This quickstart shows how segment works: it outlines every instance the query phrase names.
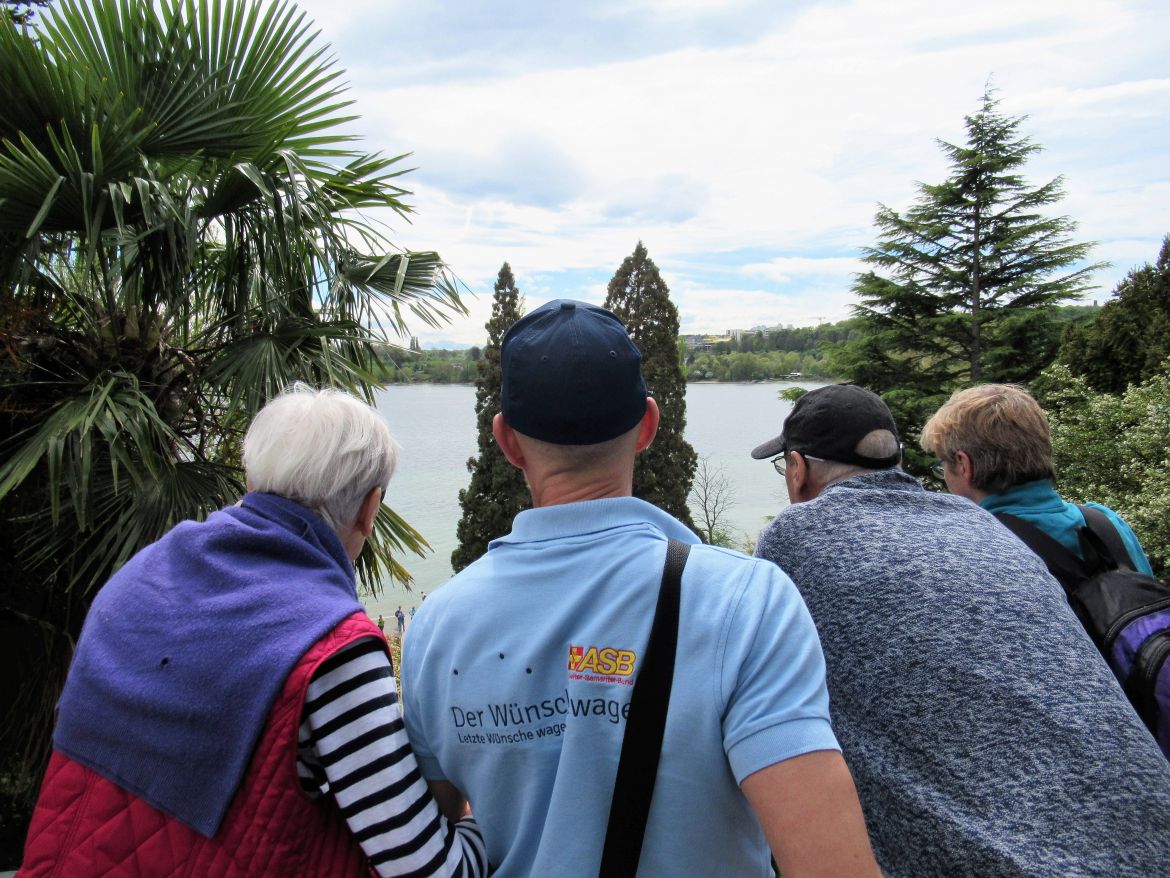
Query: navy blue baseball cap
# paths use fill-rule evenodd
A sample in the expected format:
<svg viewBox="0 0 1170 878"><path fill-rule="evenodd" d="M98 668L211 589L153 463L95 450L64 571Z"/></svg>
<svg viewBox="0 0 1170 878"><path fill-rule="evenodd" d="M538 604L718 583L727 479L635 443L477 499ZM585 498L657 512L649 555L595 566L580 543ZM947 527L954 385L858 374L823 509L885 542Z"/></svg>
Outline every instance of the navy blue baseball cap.
<svg viewBox="0 0 1170 878"><path fill-rule="evenodd" d="M526 436L559 445L592 445L612 439L636 427L646 411L647 392L641 372L641 355L620 320L608 310L575 300L552 300L519 319L507 332L502 343L501 360L502 378L501 403L504 420L513 429Z"/></svg>

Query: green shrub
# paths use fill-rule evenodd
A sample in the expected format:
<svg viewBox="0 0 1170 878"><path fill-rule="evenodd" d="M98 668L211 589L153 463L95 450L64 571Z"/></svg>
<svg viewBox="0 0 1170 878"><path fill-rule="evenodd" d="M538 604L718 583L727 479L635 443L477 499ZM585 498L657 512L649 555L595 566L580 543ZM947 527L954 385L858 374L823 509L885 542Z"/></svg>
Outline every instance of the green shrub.
<svg viewBox="0 0 1170 878"><path fill-rule="evenodd" d="M1034 390L1049 414L1059 488L1068 501L1102 503L1114 509L1133 526L1156 571L1165 574L1170 567L1170 373L1167 369L1119 395L1095 392L1085 381L1062 366L1052 366L1034 383Z"/></svg>

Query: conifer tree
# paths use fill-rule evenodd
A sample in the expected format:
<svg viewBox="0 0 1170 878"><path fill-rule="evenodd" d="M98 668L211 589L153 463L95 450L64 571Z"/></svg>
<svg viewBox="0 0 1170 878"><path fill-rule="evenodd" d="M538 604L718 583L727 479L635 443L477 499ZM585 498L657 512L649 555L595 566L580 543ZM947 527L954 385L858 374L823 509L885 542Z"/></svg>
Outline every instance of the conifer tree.
<svg viewBox="0 0 1170 878"><path fill-rule="evenodd" d="M491 317L487 323L488 339L477 362L476 405L478 436L478 456L468 459L467 467L471 475L469 486L458 493L462 514L457 526L458 545L451 555L451 566L457 573L485 553L490 541L509 532L515 514L531 506L531 498L522 472L507 461L493 438L492 419L501 409L501 345L507 331L522 315L524 305L507 262L500 269L495 285Z"/></svg>
<svg viewBox="0 0 1170 878"><path fill-rule="evenodd" d="M1165 372L1165 365L1170 358L1170 234L1164 238L1156 262L1133 270L1119 283L1111 298L1086 325L1070 325L1065 331L1060 352L1060 360L1097 390L1112 393L1123 393L1129 385L1136 385Z"/></svg>
<svg viewBox="0 0 1170 878"><path fill-rule="evenodd" d="M882 205L875 216L880 241L863 251L863 259L875 269L861 274L853 287L864 303L854 309L864 318L885 352L905 361L939 392L954 382L1029 381L1047 365L1056 353L1059 330L1050 319L1049 307L1080 295L1089 285L1089 275L1100 265L1081 265L1092 245L1070 240L1075 224L1070 218L1045 216L1041 211L1064 197L1062 177L1034 188L1018 172L1040 147L1018 132L1025 117L1010 117L997 112L997 100L988 88L978 112L966 118L967 143L959 145L938 141L951 163L951 175L938 185L918 184L919 198L904 214Z"/></svg>
<svg viewBox="0 0 1170 878"><path fill-rule="evenodd" d="M640 240L632 255L626 258L609 283L605 306L623 321L643 357L642 368L648 392L656 400L662 414L657 436L651 446L636 457L633 494L657 506L695 530L687 504L697 465L697 454L684 437L686 420L685 379L678 353L679 316L669 297L669 290Z"/></svg>
<svg viewBox="0 0 1170 878"><path fill-rule="evenodd" d="M954 389L982 382L1030 382L1052 361L1059 347L1061 326L1054 318L1055 305L1084 293L1098 264L1083 264L1092 244L1072 242L1075 223L1066 216L1048 216L1042 211L1064 197L1062 177L1033 187L1019 171L1041 147L1019 132L1025 117L1006 116L997 111L998 101L990 88L984 92L978 112L965 118L966 142L961 145L938 141L951 164L951 174L940 184L918 184L918 199L904 214L881 204L874 220L880 236L875 246L863 248L863 258L873 269L858 276L853 288L863 302L854 308L865 334L828 351L833 372L883 395L906 441L903 467L922 476L931 462L912 442L925 421Z"/></svg>

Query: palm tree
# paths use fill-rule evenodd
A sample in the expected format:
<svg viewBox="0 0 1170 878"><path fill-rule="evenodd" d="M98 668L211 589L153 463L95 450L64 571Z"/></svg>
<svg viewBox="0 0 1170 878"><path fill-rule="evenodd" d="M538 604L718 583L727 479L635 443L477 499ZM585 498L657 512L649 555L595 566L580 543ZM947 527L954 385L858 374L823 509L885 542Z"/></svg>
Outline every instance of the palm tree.
<svg viewBox="0 0 1170 878"><path fill-rule="evenodd" d="M6 714L21 720L0 731L0 752L15 759L10 777L36 778L47 750L49 718L71 647L93 594L121 563L182 519L202 517L240 495L239 441L250 414L294 379L349 388L370 398L380 349L407 336L406 313L432 326L465 309L437 254L398 250L369 213L387 209L406 219L401 159L357 151L344 127L351 118L339 70L303 14L285 0L263 5L249 0L60 0L27 31L0 17L0 251L0 641L14 652L5 675L20 680ZM397 554L426 547L420 535L386 508L359 568L364 583L374 587L385 574L408 580Z"/></svg>

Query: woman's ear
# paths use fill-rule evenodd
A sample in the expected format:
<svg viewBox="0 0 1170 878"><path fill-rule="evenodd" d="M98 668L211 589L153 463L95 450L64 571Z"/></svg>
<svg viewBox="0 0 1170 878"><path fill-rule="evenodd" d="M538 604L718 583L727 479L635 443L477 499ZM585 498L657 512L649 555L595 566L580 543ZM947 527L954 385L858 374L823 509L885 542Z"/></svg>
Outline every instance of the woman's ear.
<svg viewBox="0 0 1170 878"><path fill-rule="evenodd" d="M383 492L379 486L371 490L362 501L355 526L364 538L368 538L373 532L375 520L383 498Z"/></svg>
<svg viewBox="0 0 1170 878"><path fill-rule="evenodd" d="M954 464L965 481L969 483L973 482L974 476L974 470L973 463L968 453L960 450L955 453Z"/></svg>
<svg viewBox="0 0 1170 878"><path fill-rule="evenodd" d="M955 453L952 461L947 464L944 471L945 480L949 490L954 495L964 497L978 503L988 496L988 492L974 486L975 473L973 461L968 453L960 450Z"/></svg>

